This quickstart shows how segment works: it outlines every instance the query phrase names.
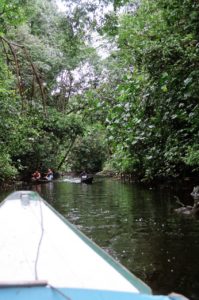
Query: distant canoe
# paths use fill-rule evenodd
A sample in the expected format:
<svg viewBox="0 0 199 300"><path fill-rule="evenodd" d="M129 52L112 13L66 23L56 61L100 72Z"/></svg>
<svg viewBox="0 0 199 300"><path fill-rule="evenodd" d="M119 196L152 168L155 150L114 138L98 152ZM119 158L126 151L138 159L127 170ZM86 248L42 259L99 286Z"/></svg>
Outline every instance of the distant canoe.
<svg viewBox="0 0 199 300"><path fill-rule="evenodd" d="M45 300L61 300L65 299L76 300L154 300L171 300L171 298L164 296L152 296L150 288L90 240L73 225L61 215L36 193L31 191L18 191L11 194L0 204L0 300L36 300L40 299ZM178 297L172 297L172 300L179 300L184 298Z"/></svg>
<svg viewBox="0 0 199 300"><path fill-rule="evenodd" d="M94 178L92 177L94 176L86 176L88 177L83 178L85 177L81 177L81 183L92 184Z"/></svg>
<svg viewBox="0 0 199 300"><path fill-rule="evenodd" d="M48 183L53 181L54 180L42 179L38 179L36 180L32 179L31 182L33 184L43 184Z"/></svg>

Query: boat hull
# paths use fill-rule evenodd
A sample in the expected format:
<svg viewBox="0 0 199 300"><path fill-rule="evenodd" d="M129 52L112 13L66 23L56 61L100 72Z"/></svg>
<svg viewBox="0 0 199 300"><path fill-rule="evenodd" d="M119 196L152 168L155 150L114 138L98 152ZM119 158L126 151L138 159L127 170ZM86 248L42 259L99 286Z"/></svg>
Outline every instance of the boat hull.
<svg viewBox="0 0 199 300"><path fill-rule="evenodd" d="M61 300L65 299L70 300L183 300L183 298L173 297L171 298L167 296L156 296L154 297L150 295L144 294L129 293L125 292L106 291L92 290L82 289L60 288L58 289L52 286L48 286L46 287L31 287L17 288L19 287L11 288L4 288L0 290L0 300L57 300Z"/></svg>
<svg viewBox="0 0 199 300"><path fill-rule="evenodd" d="M37 180L31 180L31 183L35 185L40 184L45 184L53 181L54 180L43 179L39 179Z"/></svg>
<svg viewBox="0 0 199 300"><path fill-rule="evenodd" d="M2 202L0 206L0 300L51 300L67 299L74 300L109 300L132 300L136 299L145 300L151 300L151 289L145 284L105 252L89 239L73 225L53 208L35 192L27 191L19 191L13 193ZM162 297L161 300L170 299Z"/></svg>
<svg viewBox="0 0 199 300"><path fill-rule="evenodd" d="M93 177L88 177L86 178L81 178L81 183L90 184L94 183L93 182Z"/></svg>

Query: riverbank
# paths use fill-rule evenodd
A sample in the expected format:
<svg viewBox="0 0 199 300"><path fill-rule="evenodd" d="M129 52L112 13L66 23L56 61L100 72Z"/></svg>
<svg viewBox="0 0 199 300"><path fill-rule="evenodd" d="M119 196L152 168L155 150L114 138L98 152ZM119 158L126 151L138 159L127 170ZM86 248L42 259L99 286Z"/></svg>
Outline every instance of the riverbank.
<svg viewBox="0 0 199 300"><path fill-rule="evenodd" d="M106 177L110 177L123 181L123 182L136 184L144 186L148 188L153 188L170 189L174 189L178 188L184 190L188 190L192 191L194 187L199 185L199 176L190 176L182 177L184 176L174 177L161 177L149 180L139 178L132 174L123 173L119 173L114 171L109 170L105 170L100 172L95 175L97 176Z"/></svg>

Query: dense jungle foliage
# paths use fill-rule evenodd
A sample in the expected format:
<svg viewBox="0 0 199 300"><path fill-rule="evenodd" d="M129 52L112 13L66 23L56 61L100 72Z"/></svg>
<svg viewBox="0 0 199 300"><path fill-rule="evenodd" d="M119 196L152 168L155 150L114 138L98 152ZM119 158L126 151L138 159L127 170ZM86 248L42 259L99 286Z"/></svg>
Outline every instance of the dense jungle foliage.
<svg viewBox="0 0 199 300"><path fill-rule="evenodd" d="M43 172L50 166L54 171L96 172L102 169L131 174L138 180L156 180L166 178L181 178L197 176L199 171L199 0L98 0L94 1L66 0L58 1L66 8L62 11L55 0L0 0L0 163L0 183L18 178L28 178L33 171L38 168Z"/></svg>

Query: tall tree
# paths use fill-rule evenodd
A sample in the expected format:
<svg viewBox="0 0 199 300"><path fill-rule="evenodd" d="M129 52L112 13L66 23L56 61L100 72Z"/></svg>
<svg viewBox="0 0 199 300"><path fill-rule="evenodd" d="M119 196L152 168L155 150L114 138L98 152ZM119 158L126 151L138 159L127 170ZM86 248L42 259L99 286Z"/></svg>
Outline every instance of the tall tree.
<svg viewBox="0 0 199 300"><path fill-rule="evenodd" d="M143 0L138 3L129 0L130 4L135 4L134 9L119 15L117 30L114 34L117 41L118 49L113 55L121 72L112 91L113 105L109 105L107 116L107 127L109 131L109 142L112 148L114 165L121 171L131 172L148 179L165 176L177 176L184 174L191 174L193 167L198 168L198 146L197 142L198 130L198 122L196 118L198 111L198 56L198 21L199 5L197 1L190 0L186 1L147 1ZM110 34L110 28L105 28L105 33ZM100 102L104 101L101 97ZM109 94L110 90L105 93Z"/></svg>

